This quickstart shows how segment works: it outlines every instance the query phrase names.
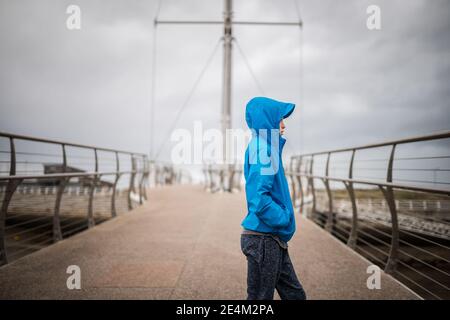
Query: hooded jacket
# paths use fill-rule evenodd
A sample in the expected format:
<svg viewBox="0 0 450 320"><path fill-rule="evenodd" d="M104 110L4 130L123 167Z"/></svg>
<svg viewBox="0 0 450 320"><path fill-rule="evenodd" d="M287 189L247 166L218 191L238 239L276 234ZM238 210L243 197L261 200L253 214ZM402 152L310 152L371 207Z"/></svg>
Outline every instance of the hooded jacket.
<svg viewBox="0 0 450 320"><path fill-rule="evenodd" d="M255 97L248 102L246 108L246 121L248 126L252 131L252 137L245 152L244 173L246 183L245 187L248 213L241 224L245 229L277 235L282 240L286 242L291 239L296 229L294 213L289 190L282 163L282 152L286 139L279 134L279 124L282 119L286 118L293 112L295 105L291 103L280 102L266 97Z"/></svg>

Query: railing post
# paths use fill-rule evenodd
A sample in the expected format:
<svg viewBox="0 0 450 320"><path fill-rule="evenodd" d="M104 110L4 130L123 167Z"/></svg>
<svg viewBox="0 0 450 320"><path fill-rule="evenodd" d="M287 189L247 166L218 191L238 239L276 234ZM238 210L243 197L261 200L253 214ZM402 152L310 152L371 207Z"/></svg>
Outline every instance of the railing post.
<svg viewBox="0 0 450 320"><path fill-rule="evenodd" d="M8 210L9 204L15 191L20 184L24 180L16 180L10 179L7 184L4 197L2 203L0 211L0 266L8 263L8 260L6 248L6 228L5 228L7 212ZM16 173L16 156L14 140L12 137L9 137L10 143L10 170L9 175L13 177Z"/></svg>
<svg viewBox="0 0 450 320"><path fill-rule="evenodd" d="M241 181L243 173L243 166L244 165L240 164L240 168L238 170L238 190L240 191L242 190Z"/></svg>
<svg viewBox="0 0 450 320"><path fill-rule="evenodd" d="M232 192L233 188L233 181L235 173L234 164L228 164L228 169L225 169L228 177L228 184L226 187L228 188L224 189L229 192Z"/></svg>
<svg viewBox="0 0 450 320"><path fill-rule="evenodd" d="M208 176L208 187L210 192L212 192L213 185L213 181L212 178L213 180L211 169L211 164L208 164L206 168L206 173Z"/></svg>
<svg viewBox="0 0 450 320"><path fill-rule="evenodd" d="M157 167L157 181L159 186L163 185L163 181L164 175L163 167L160 163Z"/></svg>
<svg viewBox="0 0 450 320"><path fill-rule="evenodd" d="M147 179L148 187L149 189L152 187L153 175L154 177L155 171L155 165L153 161L154 160L149 160L148 163L148 172ZM153 185L154 188L156 186L154 185Z"/></svg>
<svg viewBox="0 0 450 320"><path fill-rule="evenodd" d="M302 156L300 156L296 170L295 170L297 174L296 176L298 183L299 187L300 199L300 213L304 212L303 211L304 201L304 194L303 190L301 173L302 161L303 160Z"/></svg>
<svg viewBox="0 0 450 320"><path fill-rule="evenodd" d="M159 185L160 183L160 169L159 164L158 166L155 162L154 167L154 179L155 187Z"/></svg>
<svg viewBox="0 0 450 320"><path fill-rule="evenodd" d="M353 185L353 181L348 183L344 183L349 194L350 199L352 206L352 220L351 231L347 243L348 246L354 249L356 246L358 234L358 217L356 201ZM354 159L356 151L357 150L353 149L350 162L349 169L349 179L353 179L353 171Z"/></svg>
<svg viewBox="0 0 450 320"><path fill-rule="evenodd" d="M208 173L209 171L210 181L210 188L211 192L215 192L216 180L215 182L214 176L212 164L210 164L209 166Z"/></svg>
<svg viewBox="0 0 450 320"><path fill-rule="evenodd" d="M231 167L231 178L230 182L231 180L230 188L229 192L232 192L234 188L234 181L236 172L235 163L233 163L233 165Z"/></svg>
<svg viewBox="0 0 450 320"><path fill-rule="evenodd" d="M113 186L111 202L111 213L112 217L116 217L117 215L116 206L116 202L115 202L117 190L117 185L121 175L120 172L120 165L118 152L116 150L115 154L116 164L116 171L115 180Z"/></svg>
<svg viewBox="0 0 450 320"><path fill-rule="evenodd" d="M204 189L207 190L207 186L208 182L207 184L206 168L206 164L203 164L202 172L204 176Z"/></svg>
<svg viewBox="0 0 450 320"><path fill-rule="evenodd" d="M143 196L144 198L143 189L143 185L145 177L144 171L145 167L145 156L143 156L142 159L142 167L140 171L141 171L141 178L139 184L139 202L142 206L143 202Z"/></svg>
<svg viewBox="0 0 450 320"><path fill-rule="evenodd" d="M157 179L158 171L158 167L156 163L154 161L152 164L152 176L154 187L157 187L158 183Z"/></svg>
<svg viewBox="0 0 450 320"><path fill-rule="evenodd" d="M94 226L95 225L95 221L93 217L93 206L94 192L97 184L97 180L100 179L96 173L90 182L89 198L88 205L88 227L90 228ZM94 148L95 164L95 172L97 173L99 168L98 167L98 155L97 150L98 149Z"/></svg>
<svg viewBox="0 0 450 320"><path fill-rule="evenodd" d="M220 175L220 186L219 190L225 190L224 183L224 179L225 171L221 165L219 169Z"/></svg>
<svg viewBox="0 0 450 320"><path fill-rule="evenodd" d="M314 183L314 178L310 177L310 185L313 198L313 202L312 211L314 213L316 213L316 197ZM311 156L311 161L309 171L309 173L312 177L313 173L314 159L314 155Z"/></svg>
<svg viewBox="0 0 450 320"><path fill-rule="evenodd" d="M397 211L395 201L395 195L392 187L388 187L384 188L380 186L379 187L383 194L389 207L391 218L392 231L391 246L389 256L387 263L385 267L385 272L390 273L395 273L397 267L398 261L399 237L399 232ZM392 184L393 176L393 168L396 145L397 144L393 144L392 147L388 165L387 174L387 182Z"/></svg>
<svg viewBox="0 0 450 320"><path fill-rule="evenodd" d="M131 196L131 192L134 191L134 182L136 174L136 162L135 158L133 154L131 154L131 160L132 172L130 178L130 182L128 192L128 209L131 210L133 209Z"/></svg>
<svg viewBox="0 0 450 320"><path fill-rule="evenodd" d="M148 200L147 191L147 186L149 186L149 173L150 175L149 160L148 158L145 154L144 159L144 177L143 192L143 196L145 200Z"/></svg>
<svg viewBox="0 0 450 320"><path fill-rule="evenodd" d="M293 167L295 157L293 155L290 160L289 167L289 173L291 184L292 193L291 194L291 199L293 206L293 207L295 211L296 199L296 189L294 173Z"/></svg>
<svg viewBox="0 0 450 320"><path fill-rule="evenodd" d="M60 208L61 202L65 187L69 179L65 178L61 178L57 191L55 202L53 220L53 241L56 242L62 239L62 234L60 220ZM66 149L65 144L61 144L62 148L63 164L63 173L66 173L67 164L67 160Z"/></svg>
<svg viewBox="0 0 450 320"><path fill-rule="evenodd" d="M332 195L330 187L328 178L329 174L329 165L331 153L329 151L327 158L326 164L325 173L326 178L323 181L325 185L327 193L329 200L329 211L327 216L327 220L325 225L325 229L330 232L331 232L334 226L335 222L334 220L333 205Z"/></svg>

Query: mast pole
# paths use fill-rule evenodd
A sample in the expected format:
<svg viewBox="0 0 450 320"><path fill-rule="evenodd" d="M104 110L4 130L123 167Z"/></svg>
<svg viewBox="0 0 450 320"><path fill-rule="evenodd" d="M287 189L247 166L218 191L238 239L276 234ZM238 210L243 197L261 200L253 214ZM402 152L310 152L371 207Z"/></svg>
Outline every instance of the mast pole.
<svg viewBox="0 0 450 320"><path fill-rule="evenodd" d="M232 54L231 56L232 48L232 0L224 0L224 25L223 48L223 80L222 103L222 124L223 146L223 158L225 164L229 164L230 150L229 141L226 137L227 129L231 129L231 90Z"/></svg>

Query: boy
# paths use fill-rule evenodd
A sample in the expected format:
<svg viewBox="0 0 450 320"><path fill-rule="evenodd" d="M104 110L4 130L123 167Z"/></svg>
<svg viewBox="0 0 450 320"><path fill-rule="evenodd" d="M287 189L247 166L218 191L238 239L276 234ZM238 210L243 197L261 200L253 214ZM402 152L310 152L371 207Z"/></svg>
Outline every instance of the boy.
<svg viewBox="0 0 450 320"><path fill-rule="evenodd" d="M297 300L306 300L306 295L296 275L288 253L287 243L292 237L295 231L295 219L287 182L282 164L281 155L286 139L282 137L285 127L283 120L293 112L295 105L291 103L286 103L263 97L255 97L249 101L246 107L246 121L253 134L245 153L244 174L246 181L245 185L248 212L241 224L244 229L241 236L241 248L248 261L247 290L249 300L272 300L275 288L282 299Z"/></svg>

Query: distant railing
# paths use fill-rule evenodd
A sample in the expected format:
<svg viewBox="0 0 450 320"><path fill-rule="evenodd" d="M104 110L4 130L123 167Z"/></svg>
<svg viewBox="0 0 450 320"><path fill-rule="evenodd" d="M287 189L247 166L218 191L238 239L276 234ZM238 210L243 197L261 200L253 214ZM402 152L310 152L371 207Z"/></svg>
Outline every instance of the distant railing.
<svg viewBox="0 0 450 320"><path fill-rule="evenodd" d="M241 190L242 165L236 164L206 164L203 166L204 184L204 188L209 192L214 193L220 191L232 192Z"/></svg>
<svg viewBox="0 0 450 320"><path fill-rule="evenodd" d="M151 179L154 186L159 186L177 184L184 184L184 183L188 184L192 183L192 177L189 171L182 168L176 168L176 166L171 163L165 163L161 162L155 163L152 162L150 163L152 175Z"/></svg>
<svg viewBox="0 0 450 320"><path fill-rule="evenodd" d="M355 250L426 298L443 299L450 299L450 165L449 144L450 132L348 148L293 156L286 171L289 178L293 203L301 212ZM316 182L321 182L321 188Z"/></svg>
<svg viewBox="0 0 450 320"><path fill-rule="evenodd" d="M149 174L149 162L145 154L98 147L0 132L0 166L0 191L2 204L0 211L0 265L5 264L39 248L58 241L79 231L92 227L106 219L117 215L117 197L121 198L121 208L131 210L134 203L142 204L147 198L146 187ZM64 220L61 216L63 201L65 205ZM122 176L128 176L129 180L121 184ZM19 143L23 150L18 150Z"/></svg>

